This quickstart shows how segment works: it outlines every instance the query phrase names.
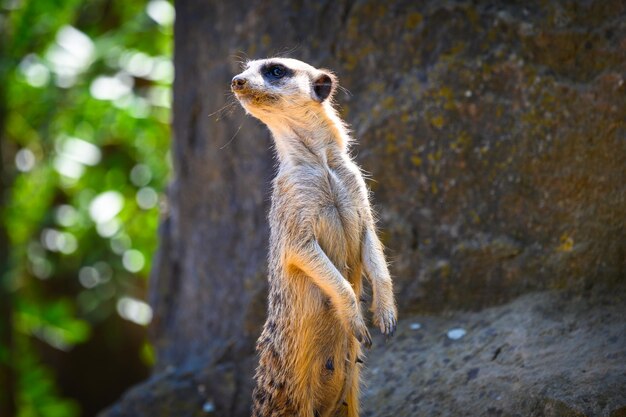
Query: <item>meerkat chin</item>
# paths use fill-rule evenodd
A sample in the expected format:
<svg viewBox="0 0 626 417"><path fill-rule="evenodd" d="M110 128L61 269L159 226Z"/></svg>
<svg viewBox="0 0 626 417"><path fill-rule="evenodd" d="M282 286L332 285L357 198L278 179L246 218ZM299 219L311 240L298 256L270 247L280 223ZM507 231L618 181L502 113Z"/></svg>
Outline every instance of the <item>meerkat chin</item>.
<svg viewBox="0 0 626 417"><path fill-rule="evenodd" d="M367 187L358 167L348 154L350 135L331 103L339 82L331 71L316 68L295 59L272 58L248 62L243 72L232 79L231 88L246 112L262 121L272 133L279 162L278 172L274 180L270 213L269 288L268 316L257 344L259 363L256 373L252 415L256 417L277 416L329 417L337 415L357 417L359 413L359 374L364 358L361 346L370 347L371 341L360 304L364 275L371 284L373 321L383 334L391 336L396 329L397 313L390 275L376 228Z"/></svg>

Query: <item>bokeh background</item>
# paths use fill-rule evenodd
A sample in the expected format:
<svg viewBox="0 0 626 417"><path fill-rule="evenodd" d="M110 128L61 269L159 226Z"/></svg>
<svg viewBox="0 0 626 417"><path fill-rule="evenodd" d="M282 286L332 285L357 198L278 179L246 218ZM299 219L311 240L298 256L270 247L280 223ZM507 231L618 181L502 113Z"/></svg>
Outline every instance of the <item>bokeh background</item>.
<svg viewBox="0 0 626 417"><path fill-rule="evenodd" d="M167 1L69 0L1 0L0 5L0 413L1 417L66 417L91 416L117 398L127 387L147 377L155 355L146 338L146 326L152 319L152 310L145 301L147 278L156 244L161 195L170 171L169 145L170 141L171 87L173 79L172 48L174 7Z"/></svg>

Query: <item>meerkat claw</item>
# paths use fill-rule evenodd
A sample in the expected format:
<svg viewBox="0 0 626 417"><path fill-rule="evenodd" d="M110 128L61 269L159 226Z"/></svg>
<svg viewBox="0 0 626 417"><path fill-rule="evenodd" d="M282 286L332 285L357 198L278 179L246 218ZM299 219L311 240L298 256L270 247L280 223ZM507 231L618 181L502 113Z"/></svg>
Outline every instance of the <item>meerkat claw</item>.
<svg viewBox="0 0 626 417"><path fill-rule="evenodd" d="M391 321L390 336L392 337L394 336L397 329L397 321L395 317L392 317Z"/></svg>
<svg viewBox="0 0 626 417"><path fill-rule="evenodd" d="M365 347L369 349L372 345L372 341L371 336L368 330L364 328L364 331L360 332L359 331L356 335L357 340Z"/></svg>
<svg viewBox="0 0 626 417"><path fill-rule="evenodd" d="M389 313L384 319L380 320L380 324L379 327L382 334L388 338L392 337L395 333L397 326L397 321L394 313Z"/></svg>

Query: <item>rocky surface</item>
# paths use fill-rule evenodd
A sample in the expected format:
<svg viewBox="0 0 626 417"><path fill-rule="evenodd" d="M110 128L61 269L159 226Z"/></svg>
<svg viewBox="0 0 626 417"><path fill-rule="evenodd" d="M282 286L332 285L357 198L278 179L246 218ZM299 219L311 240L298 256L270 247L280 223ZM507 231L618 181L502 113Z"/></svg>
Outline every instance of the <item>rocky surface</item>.
<svg viewBox="0 0 626 417"><path fill-rule="evenodd" d="M363 416L390 417L436 416L565 417L593 416L614 417L626 415L626 306L623 291L618 293L590 294L583 296L562 292L525 295L507 305L487 309L477 313L456 313L444 316L413 316L402 321L395 339L386 343L380 341L370 353L364 378L368 386L363 393ZM462 329L467 333L459 339L452 339L455 329Z"/></svg>
<svg viewBox="0 0 626 417"><path fill-rule="evenodd" d="M161 231L161 246L151 281L151 301L155 313L152 331L158 358L153 380L179 390L191 383L167 370L188 369L214 399L223 416L247 415L236 405L220 407L248 398L254 343L265 315L268 189L274 165L269 134L261 124L246 116L227 91L230 78L239 71L239 60L284 53L335 71L348 92L337 97L342 115L352 127L357 141L353 151L359 163L374 178L370 182L394 276L401 316L457 310L478 310L505 303L527 292L566 289L581 294L599 285L617 285L626 280L626 182L623 175L626 164L626 4L620 0L497 2L480 4L456 1L282 1L252 0L236 2L180 0L176 2L173 160L176 172L168 193L169 205ZM490 367L481 367L469 389L485 378ZM115 410L134 409L137 416L148 415L124 401ZM204 380L201 376L217 373L230 382ZM454 404L469 404L479 398L454 398ZM521 393L527 380L520 376L517 388ZM392 378L385 381L389 389L399 389ZM562 398L564 406L575 407L568 396ZM168 396L164 387L154 403ZM560 401L549 406L559 415Z"/></svg>
<svg viewBox="0 0 626 417"><path fill-rule="evenodd" d="M373 349L366 354L362 406L363 417L466 416L531 417L624 417L626 413L626 288L590 292L582 295L569 292L548 292L525 295L508 304L474 313L456 312L438 316L416 315L406 317L400 322L396 336L388 341L376 336ZM179 368L172 367L127 394L118 405L105 415L118 417L159 416L202 417L249 414L250 398L244 395L233 397L232 392L247 392L251 374L241 375L231 363L208 367L206 363L198 362ZM248 370L251 364L247 363L240 367Z"/></svg>

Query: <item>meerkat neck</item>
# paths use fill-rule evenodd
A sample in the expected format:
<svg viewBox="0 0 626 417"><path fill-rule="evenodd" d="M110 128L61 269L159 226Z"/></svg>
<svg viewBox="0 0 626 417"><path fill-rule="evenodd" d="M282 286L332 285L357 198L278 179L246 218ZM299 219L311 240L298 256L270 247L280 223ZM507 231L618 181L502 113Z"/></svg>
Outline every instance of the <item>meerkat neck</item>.
<svg viewBox="0 0 626 417"><path fill-rule="evenodd" d="M325 165L328 153L341 153L347 151L349 136L344 124L330 105L324 104L321 111L315 112L311 111L306 113L308 117L303 121L290 118L276 118L267 124L273 135L277 154L281 164L286 164L302 162L309 162L313 163L322 161Z"/></svg>

